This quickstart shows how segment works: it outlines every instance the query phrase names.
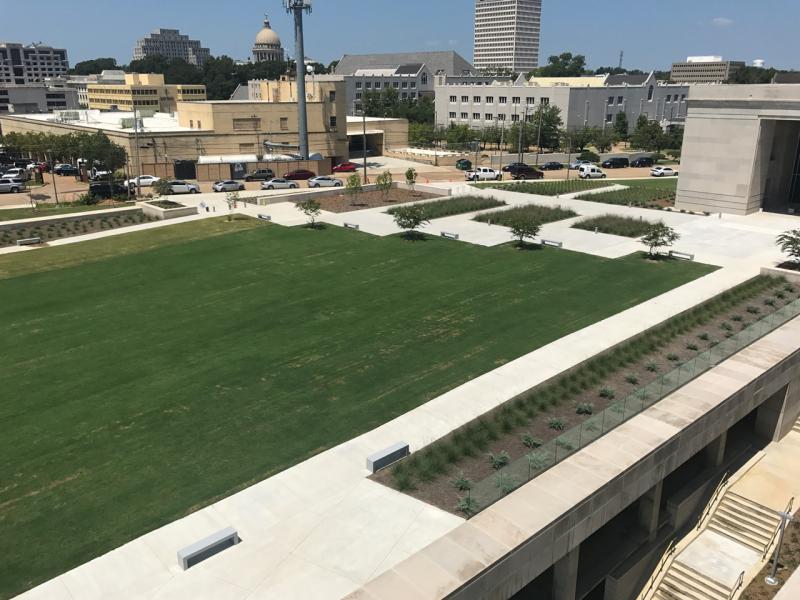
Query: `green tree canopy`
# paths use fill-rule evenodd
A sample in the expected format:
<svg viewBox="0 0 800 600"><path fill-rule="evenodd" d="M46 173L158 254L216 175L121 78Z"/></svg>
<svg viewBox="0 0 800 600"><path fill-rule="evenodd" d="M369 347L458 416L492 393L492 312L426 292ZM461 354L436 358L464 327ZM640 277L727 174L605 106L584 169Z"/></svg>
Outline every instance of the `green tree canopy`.
<svg viewBox="0 0 800 600"><path fill-rule="evenodd" d="M548 64L533 71L533 75L540 77L577 77L585 74L586 60L585 56L580 54L574 55L570 52L565 52L558 55L551 55L548 59Z"/></svg>
<svg viewBox="0 0 800 600"><path fill-rule="evenodd" d="M627 116L624 111L620 111L620 112L616 114L614 121L613 128L615 135L621 140L627 140L629 133L629 124Z"/></svg>
<svg viewBox="0 0 800 600"><path fill-rule="evenodd" d="M108 58L99 58L83 61L76 63L69 73L75 75L87 75L98 74L105 70L109 70L118 69L116 58Z"/></svg>

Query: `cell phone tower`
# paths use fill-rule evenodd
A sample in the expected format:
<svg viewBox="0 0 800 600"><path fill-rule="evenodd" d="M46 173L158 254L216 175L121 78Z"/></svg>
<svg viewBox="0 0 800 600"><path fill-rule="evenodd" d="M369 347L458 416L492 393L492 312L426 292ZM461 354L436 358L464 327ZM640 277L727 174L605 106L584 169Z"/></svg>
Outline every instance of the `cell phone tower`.
<svg viewBox="0 0 800 600"><path fill-rule="evenodd" d="M295 31L295 51L298 115L299 147L299 153L303 159L308 160L309 152L305 73L305 63L303 17L304 12L310 13L312 9L312 0L283 0L286 11L294 15Z"/></svg>

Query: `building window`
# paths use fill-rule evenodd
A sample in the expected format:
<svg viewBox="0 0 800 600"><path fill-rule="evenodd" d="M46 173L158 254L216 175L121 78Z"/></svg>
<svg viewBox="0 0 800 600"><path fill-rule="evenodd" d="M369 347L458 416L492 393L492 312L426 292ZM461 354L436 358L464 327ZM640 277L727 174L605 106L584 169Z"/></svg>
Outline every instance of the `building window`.
<svg viewBox="0 0 800 600"><path fill-rule="evenodd" d="M654 86L650 85L648 89L648 101L652 101L653 100L654 90Z"/></svg>
<svg viewBox="0 0 800 600"><path fill-rule="evenodd" d="M480 103L481 101L481 97L479 96L474 96L473 99L473 103Z"/></svg>
<svg viewBox="0 0 800 600"><path fill-rule="evenodd" d="M384 89L388 89L390 86L390 82L386 81L383 84Z"/></svg>
<svg viewBox="0 0 800 600"><path fill-rule="evenodd" d="M535 115L533 114L527 114L526 117L526 121L529 122L533 122L534 120Z"/></svg>
<svg viewBox="0 0 800 600"><path fill-rule="evenodd" d="M622 105L624 101L624 97L622 96L618 96L617 101L618 104L621 105Z"/></svg>
<svg viewBox="0 0 800 600"><path fill-rule="evenodd" d="M666 103L670 103L671 101L671 95L667 95L665 101Z"/></svg>
<svg viewBox="0 0 800 600"><path fill-rule="evenodd" d="M233 129L239 131L258 131L261 127L261 119L256 117L249 118L233 118Z"/></svg>
<svg viewBox="0 0 800 600"><path fill-rule="evenodd" d="M371 89L372 87L372 83L370 82L366 82L365 84L365 88L367 89Z"/></svg>
<svg viewBox="0 0 800 600"><path fill-rule="evenodd" d="M197 123L197 127L198 129L202 129L202 125L200 120L198 120Z"/></svg>
<svg viewBox="0 0 800 600"><path fill-rule="evenodd" d="M411 89L415 89L416 87L416 81L411 81L410 83L410 87Z"/></svg>
<svg viewBox="0 0 800 600"><path fill-rule="evenodd" d="M468 120L468 113L464 112L462 112L461 115L461 119L466 120Z"/></svg>
<svg viewBox="0 0 800 600"><path fill-rule="evenodd" d="M407 89L408 87L408 82L404 81L402 83L402 87L403 89Z"/></svg>
<svg viewBox="0 0 800 600"><path fill-rule="evenodd" d="M408 94L407 92L403 92L402 95L402 99L408 99Z"/></svg>
<svg viewBox="0 0 800 600"><path fill-rule="evenodd" d="M355 95L356 100L361 100L362 98L362 93L358 92Z"/></svg>
<svg viewBox="0 0 800 600"><path fill-rule="evenodd" d="M489 104L494 103L494 97L492 96L487 96L486 99L486 103Z"/></svg>
<svg viewBox="0 0 800 600"><path fill-rule="evenodd" d="M336 93L334 90L330 90L332 91L329 91L329 101L331 102L335 102L336 100Z"/></svg>
<svg viewBox="0 0 800 600"><path fill-rule="evenodd" d="M449 118L451 119L455 119L456 117L456 113L454 112L450 112L449 114Z"/></svg>
<svg viewBox="0 0 800 600"><path fill-rule="evenodd" d="M416 92L410 92L409 95L411 99L415 99L417 96Z"/></svg>
<svg viewBox="0 0 800 600"><path fill-rule="evenodd" d="M329 123L330 129L336 129L337 125L337 117L335 116L330 116L329 119Z"/></svg>
<svg viewBox="0 0 800 600"><path fill-rule="evenodd" d="M499 104L504 105L507 103L507 97L502 96L500 97L499 98Z"/></svg>
<svg viewBox="0 0 800 600"><path fill-rule="evenodd" d="M467 96L461 96L461 102L464 103L468 103L469 101L469 97Z"/></svg>
<svg viewBox="0 0 800 600"><path fill-rule="evenodd" d="M399 82L393 82L393 87L394 89L398 89L399 87Z"/></svg>
<svg viewBox="0 0 800 600"><path fill-rule="evenodd" d="M606 114L606 123L611 123L612 121L612 116L609 112L609 114Z"/></svg>
<svg viewBox="0 0 800 600"><path fill-rule="evenodd" d="M356 89L361 89L362 87L362 82L358 81L357 81L355 85Z"/></svg>
<svg viewBox="0 0 800 600"><path fill-rule="evenodd" d="M450 96L450 100L449 98L450 103L455 103L457 101L457 97L455 96Z"/></svg>
<svg viewBox="0 0 800 600"><path fill-rule="evenodd" d="M503 113L499 114L498 115L498 120L503 121L507 120L506 119L506 115Z"/></svg>
<svg viewBox="0 0 800 600"><path fill-rule="evenodd" d="M511 121L514 122L518 122L519 118L519 115L517 114L512 114L511 117Z"/></svg>
<svg viewBox="0 0 800 600"><path fill-rule="evenodd" d="M534 105L535 103L535 98L531 97L527 97L526 100L526 104L529 105Z"/></svg>
<svg viewBox="0 0 800 600"><path fill-rule="evenodd" d="M423 85L427 85L428 81L428 78L427 73L423 73L421 77L421 84Z"/></svg>
<svg viewBox="0 0 800 600"><path fill-rule="evenodd" d="M288 131L288 118L286 117L280 117L279 123L280 127L280 130L284 131Z"/></svg>
<svg viewBox="0 0 800 600"><path fill-rule="evenodd" d="M192 120L190 120L190 128L194 128L194 121Z"/></svg>
<svg viewBox="0 0 800 600"><path fill-rule="evenodd" d="M473 113L472 116L473 120L479 120L480 118L480 113Z"/></svg>
<svg viewBox="0 0 800 600"><path fill-rule="evenodd" d="M493 116L492 113L486 113L485 116L485 120L487 121L491 121L493 120Z"/></svg>
<svg viewBox="0 0 800 600"><path fill-rule="evenodd" d="M608 105L613 105L614 103L614 96L610 96L608 99Z"/></svg>
<svg viewBox="0 0 800 600"><path fill-rule="evenodd" d="M548 106L549 104L549 97L542 97L540 100L540 104L544 106Z"/></svg>
<svg viewBox="0 0 800 600"><path fill-rule="evenodd" d="M517 105L521 104L520 103L520 97L512 97L512 104Z"/></svg>

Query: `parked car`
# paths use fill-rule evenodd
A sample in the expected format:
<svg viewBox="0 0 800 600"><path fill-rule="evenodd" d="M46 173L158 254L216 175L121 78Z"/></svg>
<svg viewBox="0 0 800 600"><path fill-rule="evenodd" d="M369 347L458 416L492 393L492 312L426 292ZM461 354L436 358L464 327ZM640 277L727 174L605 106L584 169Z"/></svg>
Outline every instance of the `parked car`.
<svg viewBox="0 0 800 600"><path fill-rule="evenodd" d="M173 194L191 194L200 192L200 185L192 183L181 180L173 180L169 182L172 195Z"/></svg>
<svg viewBox="0 0 800 600"><path fill-rule="evenodd" d="M213 191L218 192L241 191L245 189L245 187L243 183L233 180L225 180L221 181L217 181L212 185ZM263 182L262 185L263 188Z"/></svg>
<svg viewBox="0 0 800 600"><path fill-rule="evenodd" d="M465 180L474 181L502 180L502 173L494 170L494 169L486 167L478 167L465 173Z"/></svg>
<svg viewBox="0 0 800 600"><path fill-rule="evenodd" d="M160 178L155 176L149 175L141 175L141 176L124 181L123 184L132 188L141 187L151 187L155 182L160 180Z"/></svg>
<svg viewBox="0 0 800 600"><path fill-rule="evenodd" d="M530 179L543 179L545 174L541 171L529 165L515 165L509 167L508 171L513 179L517 180Z"/></svg>
<svg viewBox="0 0 800 600"><path fill-rule="evenodd" d="M31 172L35 170L42 172L49 172L50 169L48 164L44 162L31 162L26 165L26 169Z"/></svg>
<svg viewBox="0 0 800 600"><path fill-rule="evenodd" d="M630 166L630 162L628 158L624 157L613 157L607 159L600 164L604 168L626 168Z"/></svg>
<svg viewBox="0 0 800 600"><path fill-rule="evenodd" d="M263 181L261 184L261 189L265 190L284 189L296 189L299 187L298 184L283 178L274 178L267 181Z"/></svg>
<svg viewBox="0 0 800 600"><path fill-rule="evenodd" d="M511 172L511 170L516 168L529 166L526 163L522 162L514 162L516 163L511 163L503 166L501 170L504 172Z"/></svg>
<svg viewBox="0 0 800 600"><path fill-rule="evenodd" d="M665 167L659 166L651 169L650 174L654 177L662 177L677 176L679 173L670 167Z"/></svg>
<svg viewBox="0 0 800 600"><path fill-rule="evenodd" d="M594 165L590 164L584 164L579 167L578 172L578 176L582 179L598 179L606 178L606 174L598 167Z"/></svg>
<svg viewBox="0 0 800 600"><path fill-rule="evenodd" d="M258 169L252 172L245 175L245 181L264 181L269 180L275 178L275 172L271 169L266 168L264 169Z"/></svg>
<svg viewBox="0 0 800 600"><path fill-rule="evenodd" d="M286 173L283 177L284 179L293 180L307 180L312 178L317 175L313 172L305 169L297 169Z"/></svg>
<svg viewBox="0 0 800 600"><path fill-rule="evenodd" d="M571 170L576 170L580 169L581 166L586 165L592 165L594 164L590 161L586 160L576 160L568 165L568 169Z"/></svg>
<svg viewBox="0 0 800 600"><path fill-rule="evenodd" d="M115 182L101 181L90 183L88 192L90 196L100 199L107 199L119 196L127 196L129 192L129 188L122 184Z"/></svg>
<svg viewBox="0 0 800 600"><path fill-rule="evenodd" d="M5 171L2 176L2 178L9 179L21 179L24 181L30 180L30 175L26 168L19 167L15 167Z"/></svg>
<svg viewBox="0 0 800 600"><path fill-rule="evenodd" d="M358 169L358 165L348 161L339 164L333 167L332 171L335 173L339 173L354 172Z"/></svg>
<svg viewBox="0 0 800 600"><path fill-rule="evenodd" d="M634 159L629 166L638 168L649 167L653 167L655 163L654 159L648 156L645 156Z"/></svg>
<svg viewBox="0 0 800 600"><path fill-rule="evenodd" d="M15 193L23 191L26 189L26 184L25 180L18 178L0 178L0 193Z"/></svg>
<svg viewBox="0 0 800 600"><path fill-rule="evenodd" d="M79 174L79 170L76 166L69 164L57 164L53 170L54 174L63 176L70 175L74 176Z"/></svg>
<svg viewBox="0 0 800 600"><path fill-rule="evenodd" d="M560 170L564 168L563 163L555 161L552 161L545 163L539 167L542 170Z"/></svg>
<svg viewBox="0 0 800 600"><path fill-rule="evenodd" d="M96 181L106 180L113 175L110 171L93 168L90 172L89 177L91 181Z"/></svg>
<svg viewBox="0 0 800 600"><path fill-rule="evenodd" d="M336 178L329 176L318 176L308 180L308 185L310 188L329 187L340 187L343 185L342 181Z"/></svg>
<svg viewBox="0 0 800 600"><path fill-rule="evenodd" d="M472 170L472 162L467 159L459 159L455 164L456 169L466 171Z"/></svg>

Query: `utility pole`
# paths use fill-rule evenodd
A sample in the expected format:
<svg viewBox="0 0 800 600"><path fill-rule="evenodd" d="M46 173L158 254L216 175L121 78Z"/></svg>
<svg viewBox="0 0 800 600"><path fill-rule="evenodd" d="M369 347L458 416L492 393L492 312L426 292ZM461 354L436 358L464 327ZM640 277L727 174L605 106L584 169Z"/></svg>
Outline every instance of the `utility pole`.
<svg viewBox="0 0 800 600"><path fill-rule="evenodd" d="M540 105L537 111L538 115L538 122L537 145L537 149L535 163L537 167L539 164L539 157L541 150L541 137L543 114L542 108Z"/></svg>
<svg viewBox="0 0 800 600"><path fill-rule="evenodd" d="M367 159L367 145L366 122L366 96L362 105L362 141L363 163L363 180L364 184L368 184ZM362 88L363 86L363 77L362 79Z"/></svg>
<svg viewBox="0 0 800 600"><path fill-rule="evenodd" d="M57 207L59 205L59 201L57 188L56 179L54 171L54 167L52 157L52 150L47 150L50 155L50 168L52 179L53 187L54 189L55 203Z"/></svg>
<svg viewBox="0 0 800 600"><path fill-rule="evenodd" d="M135 169L136 194L137 200L141 195L140 177L141 169L139 146L138 125L137 109L134 107L133 111L134 117L134 135L135 149L136 171Z"/></svg>
<svg viewBox="0 0 800 600"><path fill-rule="evenodd" d="M304 47L303 12L310 13L312 9L311 0L284 0L285 9L294 16L295 32L295 52L298 114L299 154L303 160L308 160L309 154L308 127L306 101L305 70L304 60L305 56Z"/></svg>

